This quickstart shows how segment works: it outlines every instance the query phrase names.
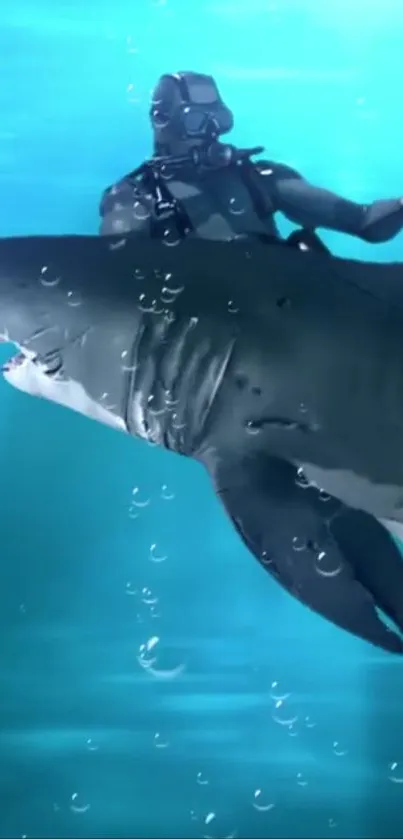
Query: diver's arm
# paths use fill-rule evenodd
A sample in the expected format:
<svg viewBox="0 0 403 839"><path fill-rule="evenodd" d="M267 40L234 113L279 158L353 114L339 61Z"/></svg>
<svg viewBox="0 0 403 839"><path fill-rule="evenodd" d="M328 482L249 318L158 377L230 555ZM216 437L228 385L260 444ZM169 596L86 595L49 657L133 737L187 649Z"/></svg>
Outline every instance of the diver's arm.
<svg viewBox="0 0 403 839"><path fill-rule="evenodd" d="M141 180L135 182L128 176L106 189L101 198L99 209L101 220L99 231L101 235L113 235L130 232L149 232L151 211L150 205L150 197L142 187Z"/></svg>
<svg viewBox="0 0 403 839"><path fill-rule="evenodd" d="M364 205L343 198L329 191L310 184L294 170L286 166L271 163L272 179L270 189L276 210L280 211L290 220L306 228L312 229L322 227L356 236L368 242L377 243L388 241L403 229L403 199L380 200ZM266 174L265 181L270 182L270 178Z"/></svg>

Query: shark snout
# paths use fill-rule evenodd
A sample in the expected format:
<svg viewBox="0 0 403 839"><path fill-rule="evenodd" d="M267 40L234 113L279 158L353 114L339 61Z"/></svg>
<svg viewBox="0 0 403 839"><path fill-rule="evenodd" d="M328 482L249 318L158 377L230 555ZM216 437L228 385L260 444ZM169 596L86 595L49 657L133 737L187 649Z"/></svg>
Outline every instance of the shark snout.
<svg viewBox="0 0 403 839"><path fill-rule="evenodd" d="M6 381L17 389L34 396L40 396L44 395L44 384L43 382L44 374L40 367L33 358L23 352L19 352L3 364L1 370Z"/></svg>

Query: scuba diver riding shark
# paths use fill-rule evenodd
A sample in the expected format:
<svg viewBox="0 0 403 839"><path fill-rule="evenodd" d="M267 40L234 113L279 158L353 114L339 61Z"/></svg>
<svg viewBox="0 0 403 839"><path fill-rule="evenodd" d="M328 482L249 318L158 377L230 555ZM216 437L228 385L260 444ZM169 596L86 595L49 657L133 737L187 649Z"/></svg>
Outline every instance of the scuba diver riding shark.
<svg viewBox="0 0 403 839"><path fill-rule="evenodd" d="M0 240L0 329L3 339L15 343L20 353L4 367L4 379L19 389L61 404L130 434L197 460L208 470L216 492L245 545L267 572L303 603L346 630L388 651L403 653L403 642L398 632L386 625L379 610L403 632L403 563L391 535L403 520L403 265L355 262L331 257L310 229L317 226L337 227L336 220L350 218L348 232L378 241L392 237L403 225L401 200L378 202L343 216L337 197L308 185L295 174L273 179L273 194L297 198L307 191L311 227L286 243L278 239L273 224L274 203L263 230L248 212L240 227L224 236L209 212L205 238L194 223L204 192L193 182L178 179L189 164L188 150L182 147L173 165L174 176L164 178L167 153L161 142L155 180L151 163L139 176L151 191L135 193L136 218L148 221L119 235L31 237ZM235 167L248 195L243 169L250 166L250 151L234 150L231 164L206 166L207 146L197 143L198 155L192 153L193 181L207 169L210 199L215 175L227 178L227 192L217 187L221 199L234 189ZM198 90L199 127L217 122L217 100ZM180 203L160 190L161 182L191 184L196 202ZM156 212L155 199L164 203Z"/></svg>

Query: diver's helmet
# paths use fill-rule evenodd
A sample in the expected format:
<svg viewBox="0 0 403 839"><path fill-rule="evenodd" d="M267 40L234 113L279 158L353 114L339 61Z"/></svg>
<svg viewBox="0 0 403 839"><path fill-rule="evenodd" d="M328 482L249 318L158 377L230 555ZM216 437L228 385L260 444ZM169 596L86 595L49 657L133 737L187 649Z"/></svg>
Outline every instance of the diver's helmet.
<svg viewBox="0 0 403 839"><path fill-rule="evenodd" d="M233 126L233 114L222 100L215 82L211 76L192 72L180 72L162 75L153 93L150 115L154 136L154 154L160 156L176 156L185 155L197 147L207 146L217 141L218 137L229 132Z"/></svg>

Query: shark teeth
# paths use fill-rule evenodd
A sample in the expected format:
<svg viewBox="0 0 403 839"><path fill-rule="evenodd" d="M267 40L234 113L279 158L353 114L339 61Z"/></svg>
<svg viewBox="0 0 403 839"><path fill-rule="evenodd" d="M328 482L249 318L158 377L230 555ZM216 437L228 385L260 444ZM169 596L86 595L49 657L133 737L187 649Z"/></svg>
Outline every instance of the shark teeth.
<svg viewBox="0 0 403 839"><path fill-rule="evenodd" d="M26 356L22 353L18 353L10 359L4 364L3 364L1 368L2 372L7 372L11 370L16 369L22 365L28 360Z"/></svg>
<svg viewBox="0 0 403 839"><path fill-rule="evenodd" d="M1 366L1 372L8 372L17 369L27 362L34 363L37 361L37 356L32 351L18 345L18 352L13 356L6 362Z"/></svg>

